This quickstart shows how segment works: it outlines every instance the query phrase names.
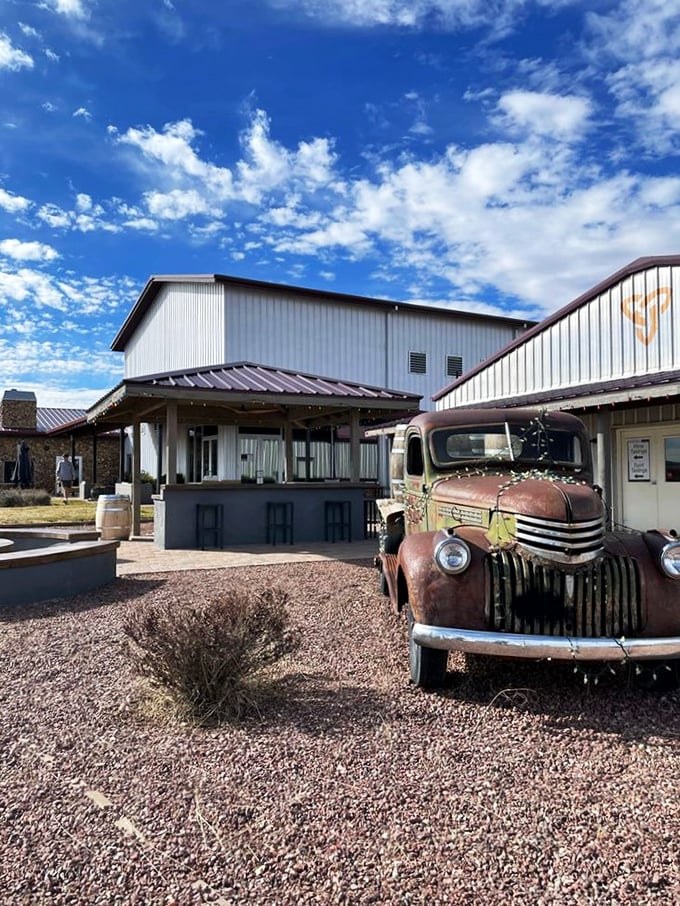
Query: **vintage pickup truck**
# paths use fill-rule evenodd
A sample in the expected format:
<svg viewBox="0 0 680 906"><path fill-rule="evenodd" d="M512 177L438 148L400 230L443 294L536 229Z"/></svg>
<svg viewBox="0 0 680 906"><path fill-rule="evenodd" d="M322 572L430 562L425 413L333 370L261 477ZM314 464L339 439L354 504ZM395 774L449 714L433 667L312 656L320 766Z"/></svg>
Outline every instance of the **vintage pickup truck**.
<svg viewBox="0 0 680 906"><path fill-rule="evenodd" d="M680 541L673 530L609 530L600 488L594 487L589 439L582 421L565 413L520 408L454 410L422 414L396 429L391 456L391 497L377 502L383 521L378 557L382 590L408 621L410 673L414 683L427 689L444 683L449 650L512 658L671 663L680 656Z"/></svg>

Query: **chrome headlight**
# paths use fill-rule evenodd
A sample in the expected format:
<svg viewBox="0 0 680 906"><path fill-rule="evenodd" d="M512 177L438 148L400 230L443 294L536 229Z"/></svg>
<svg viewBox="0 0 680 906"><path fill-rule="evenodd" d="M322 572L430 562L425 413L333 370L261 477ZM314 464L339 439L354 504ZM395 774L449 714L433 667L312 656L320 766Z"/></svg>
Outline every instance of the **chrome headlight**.
<svg viewBox="0 0 680 906"><path fill-rule="evenodd" d="M676 579L680 578L680 541L674 541L665 545L660 554L660 562L661 568L666 575L671 578Z"/></svg>
<svg viewBox="0 0 680 906"><path fill-rule="evenodd" d="M434 551L434 560L440 570L447 574L458 574L464 572L469 566L471 559L471 554L468 545L460 538L452 534L443 537L436 545ZM680 554L679 556L679 568L680 566Z"/></svg>

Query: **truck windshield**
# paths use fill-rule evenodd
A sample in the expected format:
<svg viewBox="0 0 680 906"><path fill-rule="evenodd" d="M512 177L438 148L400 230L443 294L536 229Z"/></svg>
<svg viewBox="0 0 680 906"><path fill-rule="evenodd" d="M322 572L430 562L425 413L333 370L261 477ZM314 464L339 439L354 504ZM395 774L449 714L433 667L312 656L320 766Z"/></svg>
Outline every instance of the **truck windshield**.
<svg viewBox="0 0 680 906"><path fill-rule="evenodd" d="M512 424L507 422L489 425L439 429L431 433L431 450L435 464L442 468L454 467L464 462L487 460L519 463L523 465L559 465L577 469L585 467L585 453L580 435L569 431L547 428L539 420L528 423Z"/></svg>

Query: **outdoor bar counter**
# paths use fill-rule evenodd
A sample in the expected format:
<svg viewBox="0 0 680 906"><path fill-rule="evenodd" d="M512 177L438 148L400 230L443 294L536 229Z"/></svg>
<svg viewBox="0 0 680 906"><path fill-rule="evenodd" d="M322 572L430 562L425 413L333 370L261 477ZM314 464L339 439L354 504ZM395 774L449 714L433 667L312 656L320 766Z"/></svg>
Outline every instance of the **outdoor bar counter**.
<svg viewBox="0 0 680 906"><path fill-rule="evenodd" d="M202 549L254 544L294 544L329 541L347 541L363 539L365 530L365 502L378 496L376 483L327 482L297 482L289 484L224 482L204 482L200 484L173 484L162 486L160 494L154 496L154 543L162 549Z"/></svg>

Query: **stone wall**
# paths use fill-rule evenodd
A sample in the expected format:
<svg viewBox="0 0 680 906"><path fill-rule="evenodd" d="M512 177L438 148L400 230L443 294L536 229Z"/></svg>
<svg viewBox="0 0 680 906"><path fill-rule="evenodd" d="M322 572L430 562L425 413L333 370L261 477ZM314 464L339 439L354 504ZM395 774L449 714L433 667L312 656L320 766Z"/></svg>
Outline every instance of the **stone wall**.
<svg viewBox="0 0 680 906"><path fill-rule="evenodd" d="M35 430L37 423L37 406L36 399L18 399L8 398L7 393L0 401L0 427L6 429Z"/></svg>
<svg viewBox="0 0 680 906"><path fill-rule="evenodd" d="M9 464L16 461L17 447L24 440L28 446L34 465L34 487L48 490L52 495L56 487L55 475L57 458L72 451L70 438L41 437L16 435L12 437L0 437L0 487L11 487L11 472ZM119 441L117 437L98 437L97 442L97 473L96 486L113 486L119 479ZM82 456L84 474L79 477L89 484L93 485L93 446L92 437L82 437L75 440L75 456Z"/></svg>

